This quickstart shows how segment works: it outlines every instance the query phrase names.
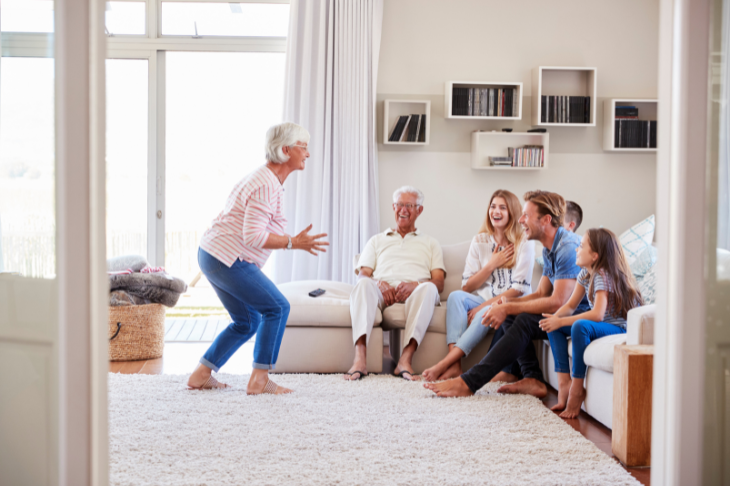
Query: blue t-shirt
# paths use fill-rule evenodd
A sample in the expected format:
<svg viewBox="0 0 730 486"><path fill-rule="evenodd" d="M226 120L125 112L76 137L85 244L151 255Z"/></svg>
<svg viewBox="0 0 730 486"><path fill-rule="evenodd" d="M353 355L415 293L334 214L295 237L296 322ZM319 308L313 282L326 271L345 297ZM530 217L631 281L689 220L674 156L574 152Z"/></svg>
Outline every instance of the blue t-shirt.
<svg viewBox="0 0 730 486"><path fill-rule="evenodd" d="M543 276L548 277L553 287L555 280L568 279L577 279L580 274L582 269L576 263L576 250L579 246L581 241L581 237L559 226L551 249L543 248L543 257L544 261L543 272ZM575 312L580 313L590 310L590 305L585 295Z"/></svg>

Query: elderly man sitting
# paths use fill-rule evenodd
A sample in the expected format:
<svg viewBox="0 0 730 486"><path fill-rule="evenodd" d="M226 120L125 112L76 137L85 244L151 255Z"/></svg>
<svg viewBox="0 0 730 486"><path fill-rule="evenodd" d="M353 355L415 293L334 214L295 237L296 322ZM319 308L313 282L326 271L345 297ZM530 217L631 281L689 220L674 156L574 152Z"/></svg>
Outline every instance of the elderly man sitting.
<svg viewBox="0 0 730 486"><path fill-rule="evenodd" d="M428 327L436 305L440 303L439 294L444 288L445 271L441 247L435 239L418 231L415 226L416 220L423 211L423 193L414 187L404 186L394 192L393 199L393 208L396 221L396 229L389 229L372 237L366 245L357 264L359 279L350 297L350 311L352 320L353 338L356 353L353 365L345 376L346 380L357 380L367 375L366 364L366 347L374 324L377 308L382 309L396 303L405 303L406 321L403 352L395 370L395 374L407 380L413 380L412 358Z"/></svg>

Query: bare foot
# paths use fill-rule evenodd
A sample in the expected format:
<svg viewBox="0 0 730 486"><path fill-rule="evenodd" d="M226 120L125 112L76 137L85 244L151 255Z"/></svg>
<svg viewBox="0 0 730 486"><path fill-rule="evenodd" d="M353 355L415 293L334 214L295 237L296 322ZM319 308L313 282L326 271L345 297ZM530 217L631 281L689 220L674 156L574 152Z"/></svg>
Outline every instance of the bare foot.
<svg viewBox="0 0 730 486"><path fill-rule="evenodd" d="M394 373L396 376L404 373L402 376L405 380L412 381L419 381L422 377L415 375L415 374L410 364L404 363L398 363L397 367L395 368Z"/></svg>
<svg viewBox="0 0 730 486"><path fill-rule="evenodd" d="M441 375L448 369L443 363L443 361L441 361L433 366L423 371L422 376L425 381L431 382L439 380Z"/></svg>
<svg viewBox="0 0 730 486"><path fill-rule="evenodd" d="M557 411L564 410L566 406L568 399L570 389L571 385L571 381L570 376L566 373L558 373L558 403L551 408L552 411Z"/></svg>
<svg viewBox="0 0 730 486"><path fill-rule="evenodd" d="M466 397L474 395L474 394L460 377L453 379L438 383L427 383L422 386L434 392L439 397Z"/></svg>
<svg viewBox="0 0 730 486"><path fill-rule="evenodd" d="M292 390L284 387L274 384L272 385L276 387L274 392L264 391L264 389L266 386L267 382L263 382L262 384L260 380L253 381L253 377L249 382L247 388L247 395L257 395L267 393L278 395L292 393Z"/></svg>
<svg viewBox="0 0 730 486"><path fill-rule="evenodd" d="M460 361L458 361L453 364L437 378L440 381L459 377L463 372Z"/></svg>
<svg viewBox="0 0 730 486"><path fill-rule="evenodd" d="M212 370L205 365L199 364L195 371L190 375L187 385L189 389L217 389L230 388L230 386L219 382L214 378L212 376Z"/></svg>
<svg viewBox="0 0 730 486"><path fill-rule="evenodd" d="M580 412L582 404L586 396L586 392L581 383L581 387L571 386L569 396L565 410L560 415L561 418L572 419L577 418Z"/></svg>
<svg viewBox="0 0 730 486"><path fill-rule="evenodd" d="M534 396L541 399L547 395L547 386L542 382L533 378L525 378L514 383L502 386L497 391L498 393L513 394L526 394Z"/></svg>
<svg viewBox="0 0 730 486"><path fill-rule="evenodd" d="M514 383L518 381L518 378L514 375L513 374L502 371L501 371L489 382L495 382Z"/></svg>

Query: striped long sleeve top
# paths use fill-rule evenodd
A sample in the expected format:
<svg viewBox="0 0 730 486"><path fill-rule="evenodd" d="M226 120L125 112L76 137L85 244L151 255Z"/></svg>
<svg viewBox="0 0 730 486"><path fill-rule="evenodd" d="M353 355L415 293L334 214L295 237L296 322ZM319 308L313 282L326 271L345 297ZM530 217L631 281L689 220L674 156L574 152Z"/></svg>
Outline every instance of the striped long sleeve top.
<svg viewBox="0 0 730 486"><path fill-rule="evenodd" d="M211 226L204 234L200 243L201 248L229 267L238 259L263 267L272 250L263 248L270 232L279 235L285 235L286 220L283 215L283 187L275 174L264 165L247 176L234 187L228 198L224 209L213 221Z"/></svg>

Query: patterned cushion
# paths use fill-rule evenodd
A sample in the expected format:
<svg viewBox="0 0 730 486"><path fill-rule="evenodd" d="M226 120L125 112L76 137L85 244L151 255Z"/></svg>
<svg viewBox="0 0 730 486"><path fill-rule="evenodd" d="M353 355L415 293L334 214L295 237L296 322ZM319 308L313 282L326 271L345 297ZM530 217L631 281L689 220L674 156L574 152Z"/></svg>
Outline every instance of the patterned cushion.
<svg viewBox="0 0 730 486"><path fill-rule="evenodd" d="M654 304L656 299L656 279L655 268L657 267L652 267L644 276L639 282L639 289L643 299L644 299L644 305Z"/></svg>
<svg viewBox="0 0 730 486"><path fill-rule="evenodd" d="M633 274L637 280L642 278L645 274L649 272L656 262L658 253L656 247L650 246L643 251L642 251L630 266Z"/></svg>
<svg viewBox="0 0 730 486"><path fill-rule="evenodd" d="M625 232L621 234L619 238L625 252L629 264L631 265L639 256L644 250L650 247L653 240L655 227L655 215L651 216L633 226Z"/></svg>

